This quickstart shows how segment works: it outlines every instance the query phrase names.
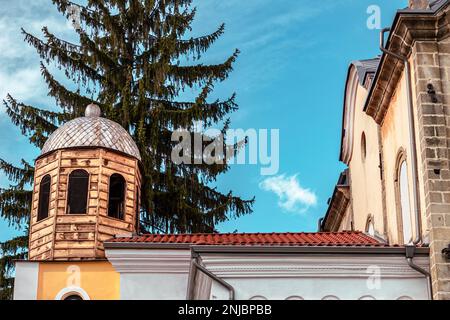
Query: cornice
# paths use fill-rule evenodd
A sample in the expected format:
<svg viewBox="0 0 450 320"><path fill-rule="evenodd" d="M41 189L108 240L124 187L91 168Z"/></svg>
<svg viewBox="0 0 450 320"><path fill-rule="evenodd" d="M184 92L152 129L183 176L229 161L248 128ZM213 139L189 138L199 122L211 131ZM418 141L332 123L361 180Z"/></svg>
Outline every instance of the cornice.
<svg viewBox="0 0 450 320"><path fill-rule="evenodd" d="M105 252L106 256L113 266L116 271L120 273L163 273L184 274L188 274L189 272L191 257L191 253L189 249L169 250L165 250L151 249L147 250L143 249L109 249L107 248Z"/></svg>
<svg viewBox="0 0 450 320"><path fill-rule="evenodd" d="M332 197L326 216L326 218L324 222L324 226L326 231L337 231L338 228L345 214L345 212L349 204L349 186L341 186L337 185Z"/></svg>

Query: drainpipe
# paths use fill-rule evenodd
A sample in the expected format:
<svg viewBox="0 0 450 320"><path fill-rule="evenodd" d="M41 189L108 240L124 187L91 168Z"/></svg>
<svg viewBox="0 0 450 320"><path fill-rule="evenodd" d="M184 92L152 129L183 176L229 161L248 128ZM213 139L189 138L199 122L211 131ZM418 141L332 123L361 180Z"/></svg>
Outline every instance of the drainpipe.
<svg viewBox="0 0 450 320"><path fill-rule="evenodd" d="M418 172L417 163L418 161L416 145L416 138L414 120L413 96L411 82L411 67L408 58L388 50L384 46L384 34L390 31L390 28L386 28L380 31L380 47L381 51L388 55L392 56L404 62L405 66L405 74L407 91L408 117L410 137L410 147L412 159L411 164L413 175L413 200L416 230L416 237L412 245L418 245L422 240L422 232L420 210L420 194L418 186Z"/></svg>
<svg viewBox="0 0 450 320"><path fill-rule="evenodd" d="M229 300L235 300L235 291L234 287L208 270L197 262L198 257L197 253L193 252L192 254L191 269L191 279L189 284L188 293L188 299L191 300L194 298L193 294L195 279L196 272L199 271L203 273L211 279L216 281L228 290L229 294Z"/></svg>
<svg viewBox="0 0 450 320"><path fill-rule="evenodd" d="M318 232L322 232L323 230L323 226L322 226L324 218L320 218L318 221Z"/></svg>
<svg viewBox="0 0 450 320"><path fill-rule="evenodd" d="M417 271L425 276L427 280L429 289L429 294L432 301L433 299L432 281L430 273L426 270L415 264L413 261L414 256L416 247L415 245L408 245L405 247L406 251L406 259L409 266L413 269Z"/></svg>

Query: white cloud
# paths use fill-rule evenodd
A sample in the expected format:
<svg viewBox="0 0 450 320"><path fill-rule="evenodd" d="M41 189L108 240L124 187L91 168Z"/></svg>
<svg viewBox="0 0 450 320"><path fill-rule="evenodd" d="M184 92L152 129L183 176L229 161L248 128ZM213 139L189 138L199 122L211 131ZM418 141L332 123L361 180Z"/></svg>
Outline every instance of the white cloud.
<svg viewBox="0 0 450 320"><path fill-rule="evenodd" d="M15 70L14 72L0 72L0 96L3 100L7 95L8 93L17 98L21 101L25 101L35 98L40 95L44 96L45 94L40 73L39 67L27 67L27 68Z"/></svg>
<svg viewBox="0 0 450 320"><path fill-rule="evenodd" d="M317 195L309 189L303 188L300 184L297 178L297 174L292 176L285 176L284 174L265 179L265 180L260 183L260 188L266 191L270 191L274 193L278 196L278 205L283 209L289 212L298 213L304 213L308 208L317 204Z"/></svg>
<svg viewBox="0 0 450 320"><path fill-rule="evenodd" d="M75 33L67 24L67 20L57 11L55 6L49 4L47 0L38 0L31 2L22 0L10 3L5 7L0 8L0 48L0 64L3 66L0 69L0 117L3 116L4 109L2 100L6 98L7 93L9 93L20 102L33 105L37 107L50 108L54 105L54 101L47 97L47 87L40 73L40 59L34 48L24 41L24 37L21 31L21 26L27 31L41 38L42 38L41 28L47 25L50 31L63 38L71 41ZM20 12L20 15L10 15L6 13L9 12ZM49 69L53 71L52 64ZM59 74L62 72L55 72Z"/></svg>

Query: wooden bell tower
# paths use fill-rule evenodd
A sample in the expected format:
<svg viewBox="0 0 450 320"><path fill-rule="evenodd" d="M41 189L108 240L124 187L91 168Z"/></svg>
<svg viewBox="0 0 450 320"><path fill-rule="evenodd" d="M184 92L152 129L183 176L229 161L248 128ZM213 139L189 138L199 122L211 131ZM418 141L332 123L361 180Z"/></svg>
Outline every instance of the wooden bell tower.
<svg viewBox="0 0 450 320"><path fill-rule="evenodd" d="M104 258L103 242L118 235L130 235L137 232L141 178L139 168L140 156L138 148L126 130L118 124L102 117L99 106L91 104L86 108L85 117L77 118L67 123L55 131L48 139L35 163L33 198L30 223L29 260L79 260Z"/></svg>

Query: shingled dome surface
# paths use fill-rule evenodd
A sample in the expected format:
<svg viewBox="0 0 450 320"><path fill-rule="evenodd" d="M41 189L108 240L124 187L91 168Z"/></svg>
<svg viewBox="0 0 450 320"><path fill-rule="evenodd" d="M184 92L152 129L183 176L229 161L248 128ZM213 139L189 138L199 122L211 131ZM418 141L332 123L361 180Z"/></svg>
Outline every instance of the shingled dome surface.
<svg viewBox="0 0 450 320"><path fill-rule="evenodd" d="M100 116L100 110L98 106L94 105L89 105L86 109L86 116L74 119L65 124L52 133L42 148L41 155L57 150L61 149L83 147L101 147L117 151L131 156L141 161L140 152L132 138L122 126L114 122Z"/></svg>

